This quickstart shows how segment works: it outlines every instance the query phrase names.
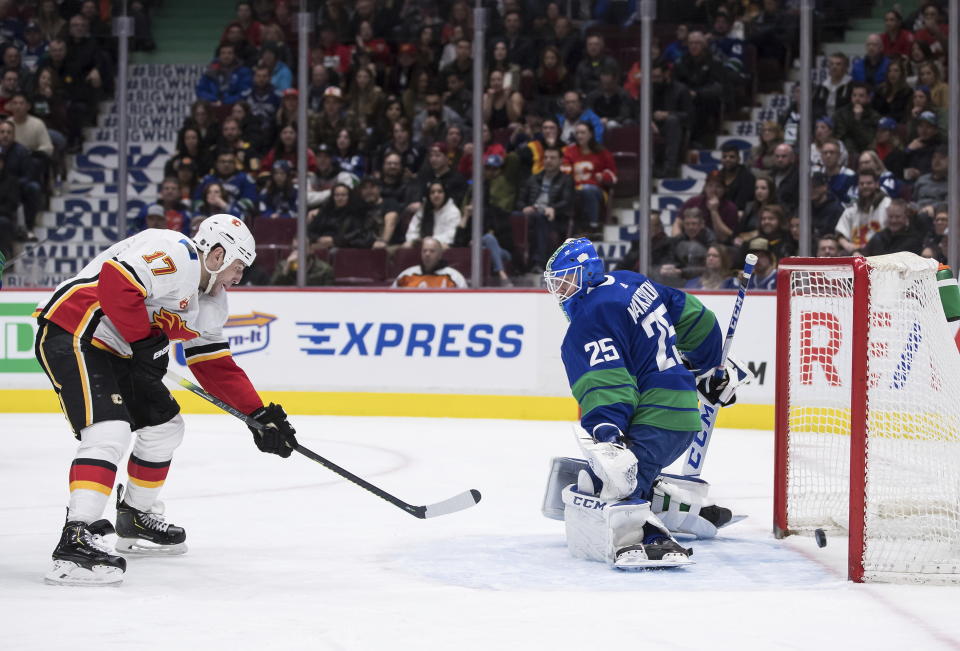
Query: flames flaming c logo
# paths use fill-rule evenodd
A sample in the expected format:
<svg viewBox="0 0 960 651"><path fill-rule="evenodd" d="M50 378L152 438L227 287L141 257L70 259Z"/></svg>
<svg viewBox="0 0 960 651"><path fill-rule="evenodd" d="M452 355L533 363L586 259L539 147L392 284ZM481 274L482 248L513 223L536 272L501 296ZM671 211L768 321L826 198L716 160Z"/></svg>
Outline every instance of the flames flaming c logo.
<svg viewBox="0 0 960 651"><path fill-rule="evenodd" d="M199 332L193 330L186 326L180 315L162 308L153 314L152 326L162 329L166 334L170 340L179 340L184 341L193 339L199 336Z"/></svg>

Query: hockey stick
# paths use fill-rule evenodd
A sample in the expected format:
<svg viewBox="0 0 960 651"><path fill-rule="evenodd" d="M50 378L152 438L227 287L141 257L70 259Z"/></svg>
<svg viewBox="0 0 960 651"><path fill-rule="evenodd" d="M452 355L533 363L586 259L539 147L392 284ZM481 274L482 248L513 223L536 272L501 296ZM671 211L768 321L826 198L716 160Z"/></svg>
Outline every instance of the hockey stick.
<svg viewBox="0 0 960 651"><path fill-rule="evenodd" d="M294 450L325 467L335 473L401 509L420 519L424 519L453 513L476 505L481 499L481 493L474 488L437 503L421 506L417 506L407 503L301 445L297 445ZM207 392L197 385L168 369L166 378L241 420L249 427L263 431L264 425Z"/></svg>
<svg viewBox="0 0 960 651"><path fill-rule="evenodd" d="M701 402L700 414L701 420L701 430L691 444L683 469L683 475L699 476L702 471L705 458L720 406ZM723 370L738 323L748 284L753 272L757 257L753 254L748 254L745 259L744 269L740 279L739 290L731 316L722 350L720 364L714 370L715 379L721 379L723 375Z"/></svg>

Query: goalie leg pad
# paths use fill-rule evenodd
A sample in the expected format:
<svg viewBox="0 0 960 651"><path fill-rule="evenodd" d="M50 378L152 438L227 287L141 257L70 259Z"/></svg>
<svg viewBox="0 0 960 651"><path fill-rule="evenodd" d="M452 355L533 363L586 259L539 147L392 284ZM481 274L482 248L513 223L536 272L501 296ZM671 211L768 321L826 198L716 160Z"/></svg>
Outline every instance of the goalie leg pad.
<svg viewBox="0 0 960 651"><path fill-rule="evenodd" d="M653 510L673 532L693 535L699 538L713 538L719 529L742 519L746 516L734 516L729 509L717 505L707 497L709 489L709 483L697 477L666 474L662 474L657 480L653 502Z"/></svg>
<svg viewBox="0 0 960 651"><path fill-rule="evenodd" d="M608 528L604 511L607 503L595 495L580 491L576 485L570 484L562 490L566 539L568 550L574 558L604 562L611 562L608 538Z"/></svg>
<svg viewBox="0 0 960 651"><path fill-rule="evenodd" d="M697 536L699 538L714 538L717 533L717 526L700 515L701 508L712 506L712 502L708 500L709 483L698 478L673 475L661 475L655 483L652 509L672 532Z"/></svg>
<svg viewBox="0 0 960 651"><path fill-rule="evenodd" d="M562 492L565 487L578 482L579 472L589 467L586 460L567 457L554 457L551 462L551 466L542 506L542 514L549 519L564 520L564 504Z"/></svg>

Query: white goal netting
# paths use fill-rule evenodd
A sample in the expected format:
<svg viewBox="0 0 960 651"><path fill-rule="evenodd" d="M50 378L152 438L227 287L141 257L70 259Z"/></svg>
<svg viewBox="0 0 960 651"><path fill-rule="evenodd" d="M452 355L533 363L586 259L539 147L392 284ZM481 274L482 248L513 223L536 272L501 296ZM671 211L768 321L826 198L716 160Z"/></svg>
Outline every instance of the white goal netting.
<svg viewBox="0 0 960 651"><path fill-rule="evenodd" d="M960 359L952 328L945 320L936 281L936 263L908 253L868 258L869 302L854 308L854 266L804 267L790 272L789 295L787 459L786 508L789 531L807 531L818 527L847 533L851 499L857 504L861 493L864 502L863 571L867 580L960 580ZM852 417L852 390L859 385L866 396L865 477L850 478ZM865 381L859 383L852 353L865 336L867 340Z"/></svg>

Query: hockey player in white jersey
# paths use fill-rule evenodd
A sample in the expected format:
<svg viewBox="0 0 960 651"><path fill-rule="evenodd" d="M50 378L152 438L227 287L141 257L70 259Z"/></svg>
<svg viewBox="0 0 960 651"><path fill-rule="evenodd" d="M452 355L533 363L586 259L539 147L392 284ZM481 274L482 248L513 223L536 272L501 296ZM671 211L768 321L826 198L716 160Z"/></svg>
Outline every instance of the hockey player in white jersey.
<svg viewBox="0 0 960 651"><path fill-rule="evenodd" d="M128 487L117 499L116 550L122 553L173 554L186 552L184 528L166 522L158 496L185 429L179 406L163 383L171 341L182 341L189 368L207 391L267 426L263 431L251 430L259 450L288 458L296 444L295 432L279 404L264 405L244 371L234 363L222 328L228 316L226 288L238 283L244 270L255 258L255 242L248 228L235 216L220 214L204 220L194 241L175 231L150 229L117 243L99 255L75 277L61 284L38 308L37 357L50 380L79 444L69 472L70 498L66 521L53 555L53 568L46 576L47 583L103 585L121 583L126 564L102 539L115 528L101 516L114 486L116 472L133 438L133 448L127 460Z"/></svg>

